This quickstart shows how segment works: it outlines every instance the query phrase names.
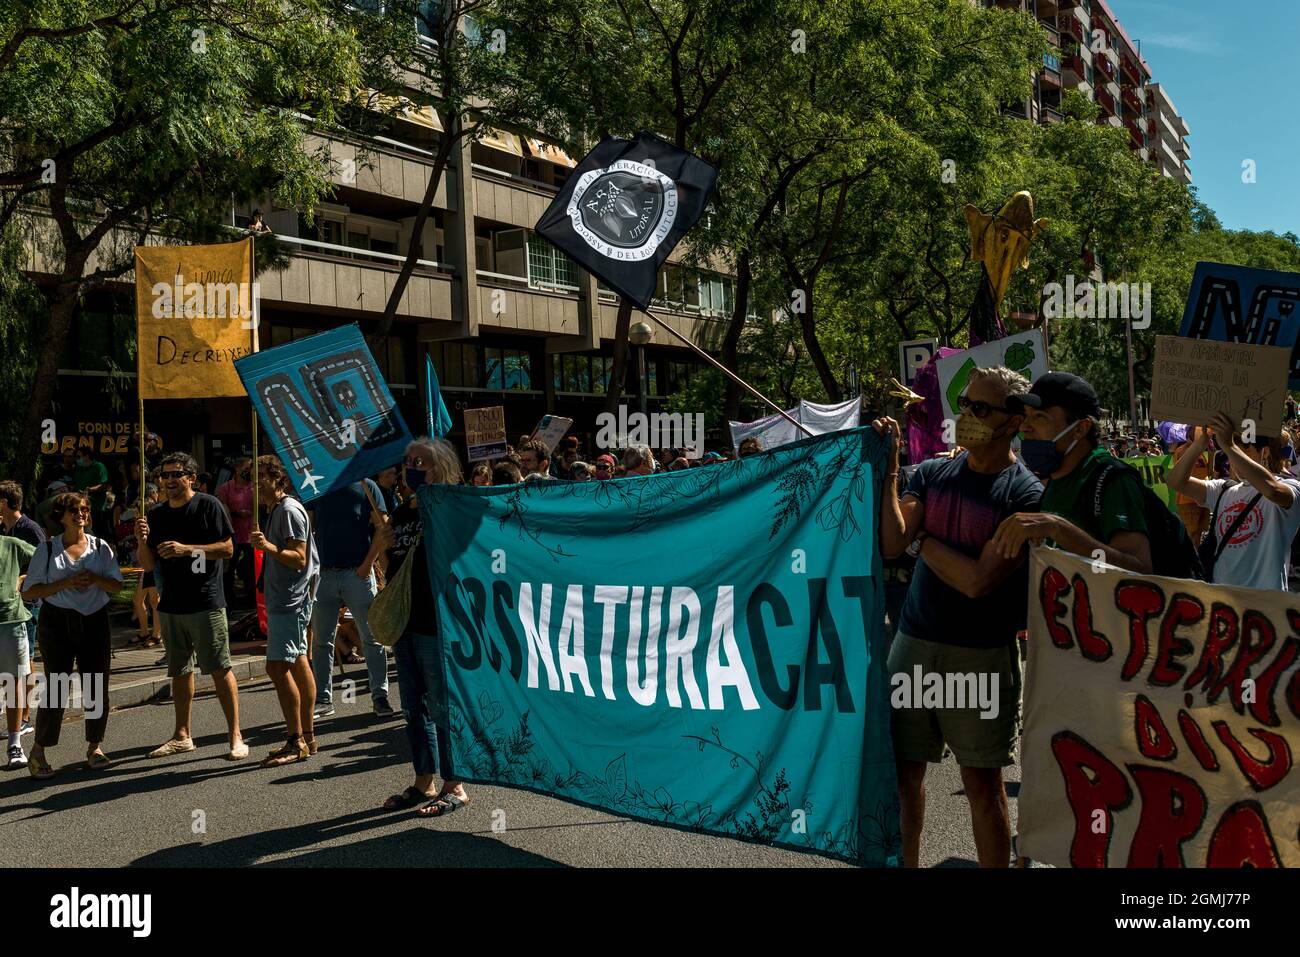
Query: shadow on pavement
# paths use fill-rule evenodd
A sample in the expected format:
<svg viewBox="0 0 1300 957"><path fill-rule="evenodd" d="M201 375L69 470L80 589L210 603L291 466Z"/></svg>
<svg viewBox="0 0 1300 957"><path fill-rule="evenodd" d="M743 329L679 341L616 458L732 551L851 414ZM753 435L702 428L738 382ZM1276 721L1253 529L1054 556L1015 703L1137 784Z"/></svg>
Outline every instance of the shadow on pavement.
<svg viewBox="0 0 1300 957"><path fill-rule="evenodd" d="M133 861L131 867L217 867L280 866L330 868L363 867L559 867L564 866L548 858L510 846L499 839L445 831L415 821L404 831L364 839L363 834L371 829L389 827L401 816L369 809L323 821L252 834L213 843L196 843L149 853ZM303 851L286 859L263 863L263 857L297 849ZM312 845L325 841L344 840L343 845L311 849Z"/></svg>

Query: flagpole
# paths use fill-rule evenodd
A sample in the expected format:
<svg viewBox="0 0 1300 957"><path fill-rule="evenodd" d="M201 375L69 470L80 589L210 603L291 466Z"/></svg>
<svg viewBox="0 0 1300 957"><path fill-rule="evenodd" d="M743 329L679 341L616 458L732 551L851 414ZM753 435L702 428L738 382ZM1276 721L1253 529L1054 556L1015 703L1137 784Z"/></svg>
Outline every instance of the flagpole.
<svg viewBox="0 0 1300 957"><path fill-rule="evenodd" d="M252 512L253 528L260 531L259 490L258 421L255 405L250 394L250 414L252 434ZM258 329L259 313L255 280L256 271L255 254L255 236L250 233L250 271L249 276L251 321L251 344L253 353L257 353L259 349Z"/></svg>
<svg viewBox="0 0 1300 957"><path fill-rule="evenodd" d="M809 429L751 386L746 382L676 330L649 311L640 310L647 316L725 375L775 411L789 422L797 427L810 437L814 435Z"/></svg>

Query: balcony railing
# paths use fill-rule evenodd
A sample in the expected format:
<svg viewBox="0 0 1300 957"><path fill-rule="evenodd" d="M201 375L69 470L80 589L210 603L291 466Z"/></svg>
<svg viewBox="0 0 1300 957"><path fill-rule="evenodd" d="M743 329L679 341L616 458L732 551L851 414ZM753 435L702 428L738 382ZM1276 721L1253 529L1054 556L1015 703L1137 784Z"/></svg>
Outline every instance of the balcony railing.
<svg viewBox="0 0 1300 957"><path fill-rule="evenodd" d="M1043 122L1050 123L1059 123L1064 122L1064 115L1056 108L1044 105L1041 112L1041 118Z"/></svg>
<svg viewBox="0 0 1300 957"><path fill-rule="evenodd" d="M1076 53L1065 58L1064 63L1066 68L1080 79L1086 79L1087 74L1084 63L1081 57Z"/></svg>
<svg viewBox="0 0 1300 957"><path fill-rule="evenodd" d="M1104 89L1099 87L1096 91L1097 102L1101 105L1104 111L1112 115L1117 113L1116 103L1112 95Z"/></svg>
<svg viewBox="0 0 1300 957"><path fill-rule="evenodd" d="M276 234L276 240L312 250L321 250L344 258L386 261L400 264L406 260L405 255L387 253L360 248L328 243L282 234ZM438 272L451 273L455 270L451 265L430 260L417 259L415 264Z"/></svg>
<svg viewBox="0 0 1300 957"><path fill-rule="evenodd" d="M1136 65L1125 56L1121 61L1121 70L1124 76L1129 82L1135 86L1142 86L1142 80L1141 74Z"/></svg>
<svg viewBox="0 0 1300 957"><path fill-rule="evenodd" d="M547 292L557 292L565 294L575 294L580 292L580 287L563 283L554 283L532 277L503 274L480 269L476 271L476 275L500 282L516 284Z"/></svg>
<svg viewBox="0 0 1300 957"><path fill-rule="evenodd" d="M1050 53L1046 53L1043 58L1045 68L1054 71L1059 74L1061 71L1061 61L1059 57Z"/></svg>
<svg viewBox="0 0 1300 957"><path fill-rule="evenodd" d="M1116 73L1114 65L1108 56L1103 54L1094 58L1094 65L1098 72L1102 73L1108 80L1114 81L1116 78Z"/></svg>

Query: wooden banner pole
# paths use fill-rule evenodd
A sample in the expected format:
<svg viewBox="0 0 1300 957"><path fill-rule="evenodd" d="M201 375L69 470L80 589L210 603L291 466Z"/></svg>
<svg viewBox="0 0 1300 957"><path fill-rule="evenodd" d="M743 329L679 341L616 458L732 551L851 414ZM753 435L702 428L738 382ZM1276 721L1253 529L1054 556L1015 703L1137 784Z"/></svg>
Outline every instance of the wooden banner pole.
<svg viewBox="0 0 1300 957"><path fill-rule="evenodd" d="M695 344L652 313L644 310L647 316L722 373L775 411L810 437L814 435L809 429L758 391Z"/></svg>

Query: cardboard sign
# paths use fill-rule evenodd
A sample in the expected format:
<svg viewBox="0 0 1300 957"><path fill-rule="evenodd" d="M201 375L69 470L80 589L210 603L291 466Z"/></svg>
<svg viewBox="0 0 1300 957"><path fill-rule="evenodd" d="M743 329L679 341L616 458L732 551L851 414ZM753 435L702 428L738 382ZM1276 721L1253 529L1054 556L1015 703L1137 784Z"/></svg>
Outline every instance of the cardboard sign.
<svg viewBox="0 0 1300 957"><path fill-rule="evenodd" d="M1287 593L1138 575L1050 548L1031 549L1029 593L1029 651L1026 670L1018 849L1029 858L1062 867L1300 867L1300 776L1292 766L1300 752L1300 702L1296 695L1296 647L1291 620L1295 603Z"/></svg>
<svg viewBox="0 0 1300 957"><path fill-rule="evenodd" d="M937 347L937 339L928 339L905 341L899 343L899 353L900 371L899 382L910 389L914 386L917 372L931 359Z"/></svg>
<svg viewBox="0 0 1300 957"><path fill-rule="evenodd" d="M940 359L936 362L944 417L954 420L959 413L957 402L968 381L971 369L1004 366L1022 374L1031 382L1048 371L1047 355L1042 332L1035 329L1009 336Z"/></svg>
<svg viewBox="0 0 1300 957"><path fill-rule="evenodd" d="M234 362L262 425L304 503L373 474L400 461L412 437L357 325L349 325L269 349Z"/></svg>
<svg viewBox="0 0 1300 957"><path fill-rule="evenodd" d="M507 447L504 408L500 406L464 410L467 446L468 450L468 461L473 462L505 457Z"/></svg>
<svg viewBox="0 0 1300 957"><path fill-rule="evenodd" d="M1209 262L1198 262L1186 306L1180 335L1191 338L1282 347L1289 350L1288 376L1290 388L1300 389L1300 312L1295 308L1300 301L1300 273L1255 269Z"/></svg>
<svg viewBox="0 0 1300 957"><path fill-rule="evenodd" d="M139 398L205 398L242 395L245 391L233 362L256 349L256 292L253 281L253 240L247 239L233 243L197 246L141 246L135 248L135 263Z"/></svg>
<svg viewBox="0 0 1300 957"><path fill-rule="evenodd" d="M560 441L567 434L573 423L573 419L552 415L544 415L533 432L532 438L542 441L554 455Z"/></svg>
<svg viewBox="0 0 1300 957"><path fill-rule="evenodd" d="M1247 421L1253 421L1258 436L1276 436L1280 434L1291 354L1284 348L1157 335L1150 411L1150 418L1207 426L1214 413L1225 412L1238 426Z"/></svg>

